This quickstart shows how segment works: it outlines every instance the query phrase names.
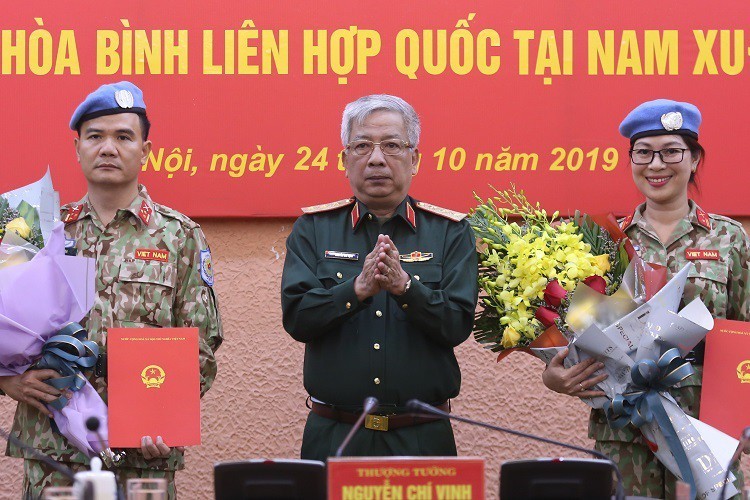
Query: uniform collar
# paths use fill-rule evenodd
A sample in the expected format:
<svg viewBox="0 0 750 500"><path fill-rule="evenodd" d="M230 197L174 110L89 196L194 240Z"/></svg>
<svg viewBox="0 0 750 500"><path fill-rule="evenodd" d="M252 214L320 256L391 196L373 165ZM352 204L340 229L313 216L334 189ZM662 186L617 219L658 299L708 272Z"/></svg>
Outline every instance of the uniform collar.
<svg viewBox="0 0 750 500"><path fill-rule="evenodd" d="M138 193L129 206L121 209L132 214L136 223L148 227L154 211L153 202L148 194L145 186L139 184L138 189ZM98 218L87 194L84 198L70 207L62 222L69 223L74 222L89 217L98 221Z"/></svg>
<svg viewBox="0 0 750 500"><path fill-rule="evenodd" d="M392 218L399 218L405 222L408 227L414 232L416 232L416 214L414 208L414 202L408 195L398 206ZM356 232L359 228L363 220L372 220L377 217L370 212L366 205L357 199L350 213L350 219L353 231Z"/></svg>
<svg viewBox="0 0 750 500"><path fill-rule="evenodd" d="M708 213L703 210L692 200L688 200L690 210L686 218L694 227L709 231L712 229L711 221ZM645 219L644 213L646 206L645 202L637 206L634 213L628 216L620 222L620 226L623 231L627 231L631 227L635 225L640 221Z"/></svg>

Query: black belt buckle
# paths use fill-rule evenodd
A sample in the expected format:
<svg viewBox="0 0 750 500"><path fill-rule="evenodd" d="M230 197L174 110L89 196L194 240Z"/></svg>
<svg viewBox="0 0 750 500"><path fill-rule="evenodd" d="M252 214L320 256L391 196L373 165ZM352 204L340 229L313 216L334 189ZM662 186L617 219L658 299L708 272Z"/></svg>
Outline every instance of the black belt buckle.
<svg viewBox="0 0 750 500"><path fill-rule="evenodd" d="M102 377L106 379L107 375L107 357L106 353L100 353L97 359L94 372L97 377Z"/></svg>

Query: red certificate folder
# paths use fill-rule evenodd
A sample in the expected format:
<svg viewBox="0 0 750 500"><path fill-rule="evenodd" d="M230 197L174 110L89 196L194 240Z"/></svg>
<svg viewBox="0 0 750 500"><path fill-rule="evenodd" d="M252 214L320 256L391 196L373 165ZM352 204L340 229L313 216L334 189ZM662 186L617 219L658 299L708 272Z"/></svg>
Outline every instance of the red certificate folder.
<svg viewBox="0 0 750 500"><path fill-rule="evenodd" d="M107 340L108 400L109 413L108 417L109 443L112 448L140 448L142 436L162 437L168 447L200 445L200 391L198 328L113 328L108 330Z"/></svg>
<svg viewBox="0 0 750 500"><path fill-rule="evenodd" d="M750 424L750 322L745 322L726 320L716 320L714 328L706 337L706 341L700 411L700 420L733 437L738 438L744 428Z"/></svg>

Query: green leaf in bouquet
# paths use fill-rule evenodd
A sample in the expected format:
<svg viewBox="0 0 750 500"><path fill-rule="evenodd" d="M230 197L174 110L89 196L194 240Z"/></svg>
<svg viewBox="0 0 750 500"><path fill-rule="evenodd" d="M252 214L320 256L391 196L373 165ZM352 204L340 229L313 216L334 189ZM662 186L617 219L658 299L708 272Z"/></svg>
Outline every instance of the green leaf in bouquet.
<svg viewBox="0 0 750 500"><path fill-rule="evenodd" d="M40 220L38 211L36 208L25 201L21 201L21 202L16 209L20 217L22 217L30 228L40 228Z"/></svg>
<svg viewBox="0 0 750 500"><path fill-rule="evenodd" d="M4 197L0 196L0 214L4 213L9 207L9 202Z"/></svg>

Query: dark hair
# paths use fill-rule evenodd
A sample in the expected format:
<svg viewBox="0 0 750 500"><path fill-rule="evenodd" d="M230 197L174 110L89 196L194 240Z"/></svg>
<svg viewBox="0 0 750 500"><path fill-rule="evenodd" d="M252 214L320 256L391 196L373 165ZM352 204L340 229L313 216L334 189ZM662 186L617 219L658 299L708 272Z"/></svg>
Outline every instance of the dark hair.
<svg viewBox="0 0 750 500"><path fill-rule="evenodd" d="M696 178L697 175L703 167L706 156L706 152L702 145L698 141L698 140L690 136L684 135L683 138L692 155L693 159L700 156L700 158L696 167L696 171L691 173L689 180L689 184L699 191L699 187Z"/></svg>
<svg viewBox="0 0 750 500"><path fill-rule="evenodd" d="M149 135L151 124L147 116L141 113L137 113L139 120L141 128L142 137L143 141L147 141ZM80 138L81 127L85 120L80 120L77 125L76 130Z"/></svg>

